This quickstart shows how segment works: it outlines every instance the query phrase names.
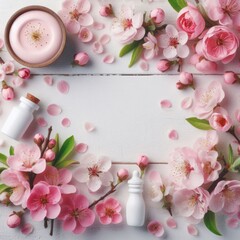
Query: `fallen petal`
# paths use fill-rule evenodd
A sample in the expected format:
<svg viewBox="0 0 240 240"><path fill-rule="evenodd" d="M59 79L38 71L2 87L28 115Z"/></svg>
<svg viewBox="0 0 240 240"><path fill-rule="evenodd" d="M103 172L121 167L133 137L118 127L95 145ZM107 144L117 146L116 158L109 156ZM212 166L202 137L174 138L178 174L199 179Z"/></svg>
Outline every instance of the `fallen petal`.
<svg viewBox="0 0 240 240"><path fill-rule="evenodd" d="M144 71L148 71L149 70L149 66L148 62L144 61L141 61L140 66L140 68Z"/></svg>
<svg viewBox="0 0 240 240"><path fill-rule="evenodd" d="M175 130L171 130L168 135L168 137L172 140L177 140L179 136L178 137L178 132Z"/></svg>
<svg viewBox="0 0 240 240"><path fill-rule="evenodd" d="M44 82L48 85L50 86L53 85L53 78L50 76L45 76L44 78Z"/></svg>
<svg viewBox="0 0 240 240"><path fill-rule="evenodd" d="M46 127L48 124L46 120L42 117L38 117L36 120L37 124L41 127Z"/></svg>
<svg viewBox="0 0 240 240"><path fill-rule="evenodd" d="M105 28L105 25L103 23L95 22L93 24L93 28L97 30L101 30Z"/></svg>
<svg viewBox="0 0 240 240"><path fill-rule="evenodd" d="M193 236L197 236L198 234L198 230L195 225L190 224L190 225L187 226L187 230L189 234Z"/></svg>
<svg viewBox="0 0 240 240"><path fill-rule="evenodd" d="M171 217L169 217L166 222L168 227L172 229L178 228L177 227L177 222L175 221L176 220Z"/></svg>
<svg viewBox="0 0 240 240"><path fill-rule="evenodd" d="M100 37L99 42L103 45L105 45L109 43L111 39L111 38L108 34L104 34L104 35Z"/></svg>
<svg viewBox="0 0 240 240"><path fill-rule="evenodd" d="M181 108L184 109L189 109L192 105L193 101L191 97L187 97L183 99L181 103Z"/></svg>
<svg viewBox="0 0 240 240"><path fill-rule="evenodd" d="M96 41L95 41L92 46L92 50L96 53L98 54L102 54L104 50L103 47L103 46L100 42Z"/></svg>
<svg viewBox="0 0 240 240"><path fill-rule="evenodd" d="M171 108L172 106L172 105L171 101L164 99L166 100L162 100L160 103L161 107L164 108Z"/></svg>
<svg viewBox="0 0 240 240"><path fill-rule="evenodd" d="M90 122L86 122L84 126L84 127L87 132L91 132L95 130L95 126L91 123Z"/></svg>
<svg viewBox="0 0 240 240"><path fill-rule="evenodd" d="M62 123L62 126L66 127L70 127L71 123L70 119L66 118L64 118L61 123Z"/></svg>
<svg viewBox="0 0 240 240"><path fill-rule="evenodd" d="M23 79L19 77L14 77L12 81L13 85L17 87L22 86L24 83L24 79Z"/></svg>
<svg viewBox="0 0 240 240"><path fill-rule="evenodd" d="M112 55L107 55L103 58L103 62L109 64L113 63L115 61L115 57Z"/></svg>
<svg viewBox="0 0 240 240"><path fill-rule="evenodd" d="M26 235L28 235L32 233L34 228L33 229L33 225L29 223L24 224L21 228L21 232Z"/></svg>
<svg viewBox="0 0 240 240"><path fill-rule="evenodd" d="M239 225L239 220L236 218L231 217L226 219L226 223L229 228L237 228Z"/></svg>
<svg viewBox="0 0 240 240"><path fill-rule="evenodd" d="M66 81L62 80L58 82L57 87L60 92L64 94L67 94L69 91L69 85Z"/></svg>
<svg viewBox="0 0 240 240"><path fill-rule="evenodd" d="M75 148L76 152L81 153L85 153L88 149L88 145L84 143L80 143L78 144L77 144Z"/></svg>
<svg viewBox="0 0 240 240"><path fill-rule="evenodd" d="M62 111L61 107L59 105L55 104L51 104L47 107L47 111L49 115L55 116L59 115Z"/></svg>

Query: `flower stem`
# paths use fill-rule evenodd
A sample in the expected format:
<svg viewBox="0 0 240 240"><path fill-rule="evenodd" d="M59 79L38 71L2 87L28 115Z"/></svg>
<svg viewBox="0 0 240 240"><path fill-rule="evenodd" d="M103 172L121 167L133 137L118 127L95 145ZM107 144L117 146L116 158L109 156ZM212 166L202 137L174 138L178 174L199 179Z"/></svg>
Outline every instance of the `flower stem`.
<svg viewBox="0 0 240 240"><path fill-rule="evenodd" d="M48 129L48 133L47 138L46 138L41 150L41 156L42 158L45 151L47 148L51 134L52 130L52 126L51 125Z"/></svg>
<svg viewBox="0 0 240 240"><path fill-rule="evenodd" d="M53 236L54 223L54 219L51 219L51 225L50 232L50 236Z"/></svg>
<svg viewBox="0 0 240 240"><path fill-rule="evenodd" d="M48 218L45 217L44 220L44 228L48 228Z"/></svg>
<svg viewBox="0 0 240 240"><path fill-rule="evenodd" d="M225 167L221 173L220 172L219 178L212 183L208 189L208 192L211 193L215 188L220 181L223 180L224 176L228 173L228 169L226 168Z"/></svg>
<svg viewBox="0 0 240 240"><path fill-rule="evenodd" d="M228 132L237 140L238 144L240 144L240 140L235 133L234 127L232 127L226 132Z"/></svg>

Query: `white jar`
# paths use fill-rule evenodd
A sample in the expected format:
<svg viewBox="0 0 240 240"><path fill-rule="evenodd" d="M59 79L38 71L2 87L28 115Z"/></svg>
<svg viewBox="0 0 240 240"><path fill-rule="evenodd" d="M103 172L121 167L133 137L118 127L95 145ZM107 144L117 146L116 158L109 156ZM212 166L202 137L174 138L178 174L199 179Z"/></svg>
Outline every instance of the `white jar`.
<svg viewBox="0 0 240 240"><path fill-rule="evenodd" d="M141 226L144 224L145 220L145 203L142 195L143 189L143 181L140 177L140 173L139 172L135 170L133 173L132 178L128 181L129 191L129 195L128 200L126 206L126 216L127 224L130 226Z"/></svg>
<svg viewBox="0 0 240 240"><path fill-rule="evenodd" d="M33 112L39 108L38 104L40 100L32 95L28 93L26 97L21 97L20 99L20 103L19 105L14 107L11 112L6 121L1 131L8 136L16 140L19 140L24 134L31 123L34 117L33 116Z"/></svg>

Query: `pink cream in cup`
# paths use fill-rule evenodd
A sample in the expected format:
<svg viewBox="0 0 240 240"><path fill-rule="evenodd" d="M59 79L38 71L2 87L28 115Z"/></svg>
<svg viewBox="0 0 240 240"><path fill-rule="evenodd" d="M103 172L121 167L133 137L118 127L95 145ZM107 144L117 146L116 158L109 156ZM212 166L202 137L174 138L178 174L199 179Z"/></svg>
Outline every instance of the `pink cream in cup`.
<svg viewBox="0 0 240 240"><path fill-rule="evenodd" d="M45 7L41 6L28 6L17 11L9 20L6 27L5 32L5 40L6 46L8 50L11 55L15 60L23 65L30 67L43 67L49 65L55 61L62 53L66 43L66 31L63 23L56 13L49 9Z"/></svg>

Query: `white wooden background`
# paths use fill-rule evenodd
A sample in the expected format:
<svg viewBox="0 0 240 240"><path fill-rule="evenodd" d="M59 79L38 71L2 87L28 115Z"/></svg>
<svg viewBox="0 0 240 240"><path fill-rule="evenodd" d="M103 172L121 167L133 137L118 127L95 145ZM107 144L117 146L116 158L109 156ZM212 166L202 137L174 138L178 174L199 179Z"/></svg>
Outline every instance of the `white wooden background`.
<svg viewBox="0 0 240 240"><path fill-rule="evenodd" d="M106 52L116 55L116 61L112 64L106 64L102 62L104 55L97 55L92 52L90 44L82 44L74 37L68 36L66 49L58 61L51 66L40 69L32 69L33 77L29 80L24 88L17 89L17 99L11 102L1 101L0 127L2 126L13 106L17 105L20 96L30 92L41 99L41 110L35 115L44 117L53 128L53 134L58 132L63 139L73 134L78 142L88 143L90 153L109 156L113 162L113 173L123 166L131 171L137 167L133 164L141 154L148 155L151 161L159 164L151 164L150 169L157 169L164 175L168 175L167 163L169 153L177 146L191 145L197 138L205 133L191 127L184 119L191 116L191 112L182 110L180 105L183 98L193 94L193 90L181 91L176 90L175 84L178 80L178 73L175 69L162 75L156 68L157 59L150 61L150 68L148 72L144 72L137 63L132 69L127 67L131 56L126 56L120 59L118 55L121 46L112 35L110 43L106 47ZM128 227L124 220L122 224L105 226L99 224L97 218L94 224L81 236L63 231L58 223L55 227L53 238L48 235L49 230L44 229L43 224L34 222L34 233L26 237L17 230L9 229L5 223L11 208L1 206L0 220L2 224L0 230L0 240L12 239L16 240L25 239L37 240L44 239L125 239L156 239L146 231L146 225L140 228ZM194 239L187 232L186 227L188 223L184 219L177 218L178 228L174 230L169 229L165 223L168 217L168 213L160 208L160 204L155 204L150 201L147 187L145 187L144 195L147 208L146 224L151 220L156 219L165 224L166 239ZM61 0L25 0L19 1L15 0L1 1L0 15L0 38L3 38L5 25L12 14L21 7L39 4L50 8L57 12L61 7ZM152 2L136 0L131 2L127 1L112 1L113 5L126 3L135 5L138 10L149 10L159 6L166 11L166 23L173 23L177 15L169 6L166 0ZM202 75L186 63L183 69L194 73L196 85L206 85L211 81L215 79L222 81L222 73L226 70L237 70L239 62L226 66L220 66L221 71L214 75ZM95 20L106 25L104 31L92 30L99 37L108 32L111 21L98 15L99 5L107 1L100 1L92 0L92 14ZM239 87L225 85L224 89L228 96L224 103L229 109L234 109L240 100ZM72 56L79 51L86 51L91 56L91 63L85 67L71 67ZM218 219L220 231L224 233L223 239L236 239L240 229L230 230L225 226L224 219L221 215ZM47 133L47 128L39 128L34 122L23 140L23 142L30 142L35 132ZM59 104L63 110L61 115L54 117L47 115L46 108L51 103ZM127 199L127 184L121 186L115 196L119 198L123 206L123 216ZM212 240L221 238L213 235L200 223L199 228L199 239L205 239ZM69 82L70 90L68 95L63 95L57 90L56 85L59 80L65 80ZM0 133L0 138L5 140L4 146L0 147L0 151L6 153L9 146L17 143ZM161 109L159 102L164 99L172 100L173 105L172 109ZM88 134L83 127L85 122L93 122L97 130ZM168 140L168 132L175 128L179 134L179 141ZM54 86L47 86L43 80L44 75L51 75L54 79ZM61 121L64 117L68 117L72 123L69 128L65 128L61 125ZM0 53L3 60L11 57L4 50ZM97 196L92 195L90 199L95 200ZM74 159L81 159L80 153ZM80 191L87 192L82 187Z"/></svg>

